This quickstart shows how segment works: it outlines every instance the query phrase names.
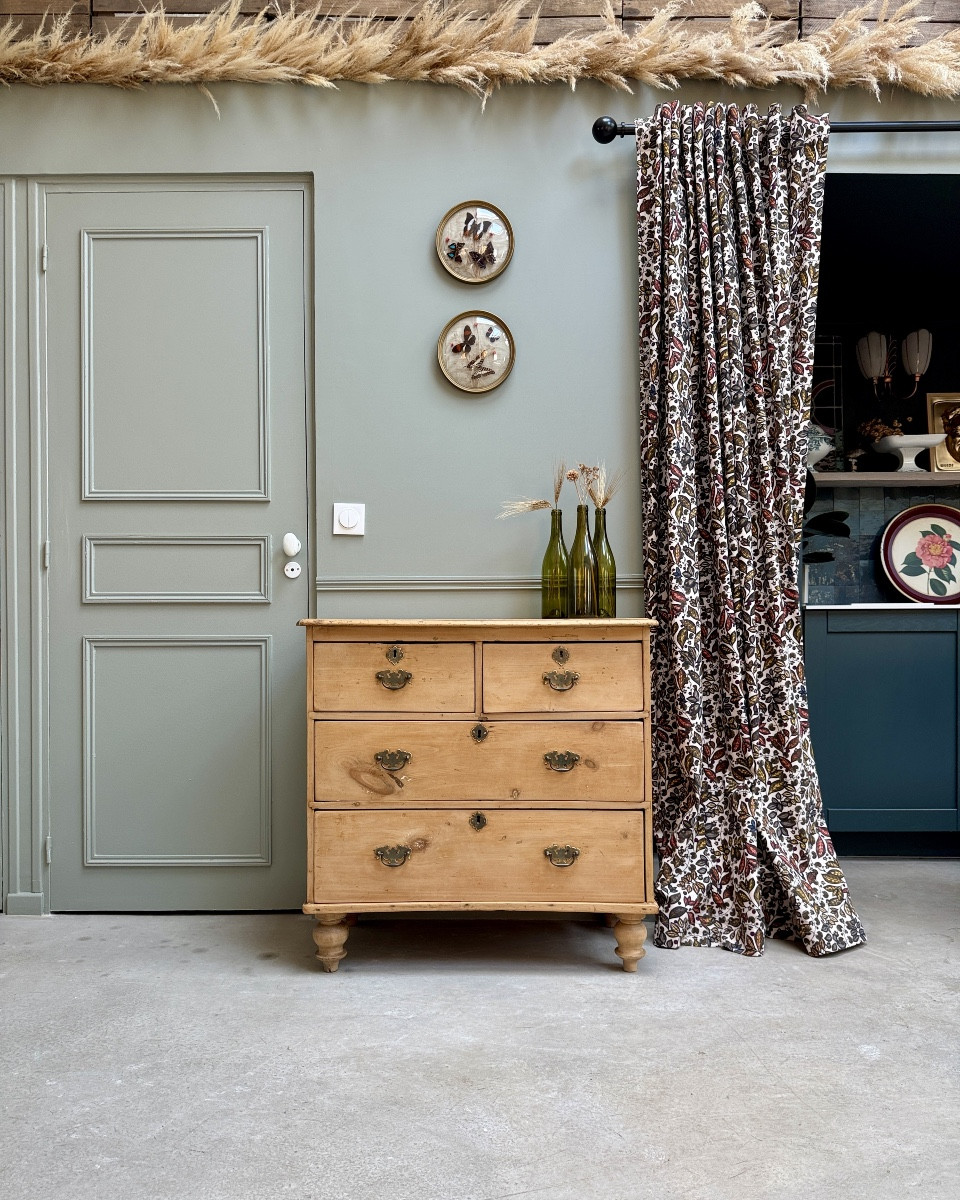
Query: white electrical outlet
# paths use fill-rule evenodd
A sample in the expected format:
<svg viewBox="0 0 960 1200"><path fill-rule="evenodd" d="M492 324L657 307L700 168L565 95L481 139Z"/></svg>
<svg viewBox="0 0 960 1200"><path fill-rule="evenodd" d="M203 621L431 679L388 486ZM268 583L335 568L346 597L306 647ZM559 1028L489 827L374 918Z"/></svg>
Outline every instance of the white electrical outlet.
<svg viewBox="0 0 960 1200"><path fill-rule="evenodd" d="M333 506L333 535L362 536L365 531L365 504L359 503L335 502Z"/></svg>

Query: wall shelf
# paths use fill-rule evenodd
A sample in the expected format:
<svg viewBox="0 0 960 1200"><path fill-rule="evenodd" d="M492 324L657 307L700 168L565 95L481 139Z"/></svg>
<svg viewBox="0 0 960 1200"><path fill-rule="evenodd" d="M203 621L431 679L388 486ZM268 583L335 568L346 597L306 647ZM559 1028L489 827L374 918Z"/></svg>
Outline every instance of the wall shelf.
<svg viewBox="0 0 960 1200"><path fill-rule="evenodd" d="M817 486L830 487L909 487L919 490L941 487L960 487L960 472L929 472L869 471L845 472L832 471L819 473L813 472Z"/></svg>

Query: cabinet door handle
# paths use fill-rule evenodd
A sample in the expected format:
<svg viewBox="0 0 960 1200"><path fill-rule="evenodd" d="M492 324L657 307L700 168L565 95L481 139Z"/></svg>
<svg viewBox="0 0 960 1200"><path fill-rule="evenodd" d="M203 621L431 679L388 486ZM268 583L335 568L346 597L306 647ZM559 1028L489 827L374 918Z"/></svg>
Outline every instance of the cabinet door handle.
<svg viewBox="0 0 960 1200"><path fill-rule="evenodd" d="M573 688L580 677L579 673L574 671L554 671L542 673L543 682L555 691L567 691Z"/></svg>
<svg viewBox="0 0 960 1200"><path fill-rule="evenodd" d="M411 853L411 848L403 845L383 846L376 848L374 852L379 861L386 866L394 868L401 867L408 859Z"/></svg>
<svg viewBox="0 0 960 1200"><path fill-rule="evenodd" d="M412 674L405 670L381 670L376 673L376 678L386 689L396 691L403 689L412 679Z"/></svg>
<svg viewBox="0 0 960 1200"><path fill-rule="evenodd" d="M561 752L559 751L551 751L544 754L544 760L547 766L552 770L559 772L566 772L572 770L580 760L580 755L570 751Z"/></svg>
<svg viewBox="0 0 960 1200"><path fill-rule="evenodd" d="M579 848L568 845L552 845L544 849L544 854L553 866L564 868L572 866L580 854Z"/></svg>
<svg viewBox="0 0 960 1200"><path fill-rule="evenodd" d="M411 754L401 749L396 750L385 750L378 752L374 755L375 760L385 771L395 772L403 769L411 760Z"/></svg>

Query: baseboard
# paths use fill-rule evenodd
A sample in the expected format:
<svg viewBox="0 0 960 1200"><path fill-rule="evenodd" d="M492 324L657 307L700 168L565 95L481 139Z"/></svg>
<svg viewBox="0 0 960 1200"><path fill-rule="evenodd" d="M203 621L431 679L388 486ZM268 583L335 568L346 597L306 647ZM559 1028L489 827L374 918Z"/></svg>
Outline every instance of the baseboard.
<svg viewBox="0 0 960 1200"><path fill-rule="evenodd" d="M37 893L8 893L4 907L4 912L8 915L41 916L45 914L43 892Z"/></svg>

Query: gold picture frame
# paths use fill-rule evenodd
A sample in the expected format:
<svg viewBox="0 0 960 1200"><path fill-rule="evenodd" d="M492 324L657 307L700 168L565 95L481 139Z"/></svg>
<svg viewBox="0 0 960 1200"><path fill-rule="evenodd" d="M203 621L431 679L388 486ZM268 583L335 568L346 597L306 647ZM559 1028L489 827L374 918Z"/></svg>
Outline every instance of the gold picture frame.
<svg viewBox="0 0 960 1200"><path fill-rule="evenodd" d="M515 354L513 337L505 323L492 313L476 309L461 313L448 322L438 340L437 351L440 368L447 379L459 389L475 394L489 391L497 387L506 379L513 367Z"/></svg>
<svg viewBox="0 0 960 1200"><path fill-rule="evenodd" d="M435 240L437 255L444 268L462 282L477 284L488 282L505 270L513 254L514 238L511 224L500 208L486 201L469 201L457 205L446 213L438 225Z"/></svg>
<svg viewBox="0 0 960 1200"><path fill-rule="evenodd" d="M930 450L930 469L935 472L960 473L960 392L955 393L927 393L927 411L928 429L930 433L947 433L944 441ZM946 427L943 421L947 418Z"/></svg>

